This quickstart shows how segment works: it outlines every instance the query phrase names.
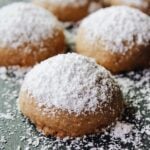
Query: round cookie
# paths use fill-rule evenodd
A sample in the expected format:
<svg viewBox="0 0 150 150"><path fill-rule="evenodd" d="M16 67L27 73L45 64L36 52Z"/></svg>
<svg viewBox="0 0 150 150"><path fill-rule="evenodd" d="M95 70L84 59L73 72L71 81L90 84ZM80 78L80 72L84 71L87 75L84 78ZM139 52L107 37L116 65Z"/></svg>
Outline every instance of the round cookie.
<svg viewBox="0 0 150 150"><path fill-rule="evenodd" d="M77 21L81 19L87 15L88 14L89 0L33 0L34 3L39 5L47 9L53 13L57 16L59 20L64 21Z"/></svg>
<svg viewBox="0 0 150 150"><path fill-rule="evenodd" d="M87 57L72 53L66 54L61 54L44 61L40 64L34 67L27 75L21 89L18 104L19 108L23 114L29 118L36 126L38 130L42 132L46 135L51 135L63 137L68 136L74 137L97 132L103 128L109 125L113 122L120 117L123 109L123 105L122 94L118 85L114 79L111 75L107 70L100 66L93 60Z"/></svg>
<svg viewBox="0 0 150 150"><path fill-rule="evenodd" d="M0 66L8 66L13 65L28 66L33 65L38 62L47 58L55 55L59 53L63 53L64 51L65 43L63 30L60 24L56 18L49 12L44 9L29 3L13 3L0 9Z"/></svg>
<svg viewBox="0 0 150 150"><path fill-rule="evenodd" d="M112 5L125 5L139 9L144 12L150 15L150 1L148 0L105 0L107 4Z"/></svg>
<svg viewBox="0 0 150 150"><path fill-rule="evenodd" d="M99 10L83 20L79 28L76 39L76 51L81 54L92 57L100 64L109 70L113 73L118 73L135 69L138 69L150 66L150 19L147 15L136 9L125 6L115 6L108 8Z"/></svg>

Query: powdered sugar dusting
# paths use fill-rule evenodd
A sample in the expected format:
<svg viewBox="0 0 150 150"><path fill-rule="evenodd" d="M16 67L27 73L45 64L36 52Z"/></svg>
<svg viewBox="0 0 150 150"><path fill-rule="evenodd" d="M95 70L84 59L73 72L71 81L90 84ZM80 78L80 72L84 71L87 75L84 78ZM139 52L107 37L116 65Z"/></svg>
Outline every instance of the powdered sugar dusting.
<svg viewBox="0 0 150 150"><path fill-rule="evenodd" d="M81 24L81 29L85 30L86 37L90 43L94 45L94 44L99 43L99 41L103 42L106 48L106 50L111 50L112 52L119 53L124 53L134 46L137 45L148 45L150 41L150 17L136 9L127 7L128 6L115 6L110 8L102 9L100 10L86 18Z"/></svg>
<svg viewBox="0 0 150 150"><path fill-rule="evenodd" d="M1 118L8 119L12 119L13 120L14 119L11 113L3 114L5 113L0 113L0 118L3 119Z"/></svg>
<svg viewBox="0 0 150 150"><path fill-rule="evenodd" d="M122 139L125 139L125 135L129 134L131 131L133 127L133 125L131 124L129 124L121 122L117 122L113 130L112 129L112 134L114 138L118 138L122 137Z"/></svg>
<svg viewBox="0 0 150 150"><path fill-rule="evenodd" d="M39 45L42 44L41 41L53 36L54 34L54 30L56 29L60 29L61 27L56 18L50 13L42 8L32 5L34 4L19 2L21 3L14 3L4 7L0 9L0 47L3 48L16 48L23 45L28 43L37 44Z"/></svg>
<svg viewBox="0 0 150 150"><path fill-rule="evenodd" d="M57 6L65 7L67 6L71 6L74 7L72 6L76 7L83 6L88 3L88 0L34 0L36 1L45 2L56 5Z"/></svg>
<svg viewBox="0 0 150 150"><path fill-rule="evenodd" d="M49 59L43 62L28 73L25 79L22 89L23 91L27 91L30 94L36 99L40 106L43 105L47 106L48 108L55 107L58 109L66 110L71 113L72 112L79 114L86 111L94 111L103 104L108 104L113 98L113 93L119 91L119 88L111 76L109 72L108 72L102 67L96 64L95 61L87 57L82 56L74 53L67 54L59 55Z"/></svg>

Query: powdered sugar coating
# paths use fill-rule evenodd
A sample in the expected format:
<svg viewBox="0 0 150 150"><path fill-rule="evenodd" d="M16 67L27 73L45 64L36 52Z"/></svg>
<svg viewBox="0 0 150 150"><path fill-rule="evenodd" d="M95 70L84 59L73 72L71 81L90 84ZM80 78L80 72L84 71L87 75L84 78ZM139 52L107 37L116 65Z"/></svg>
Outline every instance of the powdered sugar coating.
<svg viewBox="0 0 150 150"><path fill-rule="evenodd" d="M56 56L47 60L36 66L28 73L26 77L21 91L27 91L29 95L33 96L36 99L39 106L45 106L48 108L56 107L54 108L59 109L72 113L73 112L77 114L77 115L86 112L94 112L98 108L102 106L102 104L106 104L106 105L110 102L112 102L114 93L120 91L118 86L108 71L107 71L102 67L96 64L95 61L87 57L72 53L64 54Z"/></svg>
<svg viewBox="0 0 150 150"><path fill-rule="evenodd" d="M150 44L150 17L136 9L125 6L113 6L115 7L105 8L107 9L102 9L91 15L85 19L83 21L80 28L84 30L86 35L85 34L85 38L87 38L90 43L94 45L100 41L104 43L105 49L116 53L124 53L126 52L134 46L137 45L144 45L146 46Z"/></svg>
<svg viewBox="0 0 150 150"><path fill-rule="evenodd" d="M88 0L36 0L34 1L41 2L45 2L56 5L57 6L65 7L68 6L72 6L76 7L83 6L88 3Z"/></svg>
<svg viewBox="0 0 150 150"><path fill-rule="evenodd" d="M6 47L12 48L16 48L23 45L24 44L29 43L38 44L42 44L41 41L50 37L53 37L55 28L56 29L60 29L61 27L56 18L50 13L42 8L38 7L34 5L33 4L20 2L21 3L14 3L4 7L0 9L0 47L3 48L8 48Z"/></svg>

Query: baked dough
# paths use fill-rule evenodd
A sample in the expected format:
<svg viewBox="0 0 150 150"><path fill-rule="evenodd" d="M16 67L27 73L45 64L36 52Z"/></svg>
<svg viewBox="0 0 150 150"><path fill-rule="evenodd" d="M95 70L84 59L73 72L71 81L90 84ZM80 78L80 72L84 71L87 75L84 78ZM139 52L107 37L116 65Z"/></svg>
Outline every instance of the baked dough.
<svg viewBox="0 0 150 150"><path fill-rule="evenodd" d="M81 19L87 15L88 13L89 4L89 0L33 0L34 3L39 5L47 9L53 13L57 16L59 20L64 21L77 21Z"/></svg>
<svg viewBox="0 0 150 150"><path fill-rule="evenodd" d="M89 13L89 14L94 12L104 7L103 1L101 0L92 0L89 6L89 11L88 9Z"/></svg>
<svg viewBox="0 0 150 150"><path fill-rule="evenodd" d="M125 5L139 9L145 13L149 14L150 16L150 1L148 0L104 0L107 5L112 5L110 6L119 5Z"/></svg>
<svg viewBox="0 0 150 150"><path fill-rule="evenodd" d="M79 28L76 39L76 51L81 54L91 57L95 58L98 63L105 67L113 73L118 73L131 70L136 69L144 68L150 66L150 19L147 15L136 9L125 6L116 6L100 10L84 19Z"/></svg>
<svg viewBox="0 0 150 150"><path fill-rule="evenodd" d="M49 12L41 8L29 3L14 3L4 7L0 9L0 66L8 66L13 65L28 66L33 65L38 62L47 58L55 55L59 53L63 53L64 51L65 44L64 39L64 35L63 30L60 24L56 18Z"/></svg>
<svg viewBox="0 0 150 150"><path fill-rule="evenodd" d="M18 104L19 108L23 114L29 118L36 126L39 131L46 135L52 135L62 137L69 136L74 137L97 132L106 127L120 117L123 109L123 103L122 94L118 85L114 79L108 71L102 67L95 63L95 61L87 57L83 56L73 53L67 54L61 54L51 58L34 67L27 75L21 89Z"/></svg>

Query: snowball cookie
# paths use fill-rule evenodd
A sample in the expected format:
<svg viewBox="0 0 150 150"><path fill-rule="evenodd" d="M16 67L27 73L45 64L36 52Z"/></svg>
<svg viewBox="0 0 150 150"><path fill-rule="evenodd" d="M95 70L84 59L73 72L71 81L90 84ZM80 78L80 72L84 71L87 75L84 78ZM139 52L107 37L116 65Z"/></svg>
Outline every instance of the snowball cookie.
<svg viewBox="0 0 150 150"><path fill-rule="evenodd" d="M4 65L5 66L16 65L27 66L32 65L51 56L53 56L59 53L63 53L64 49L64 36L63 31L60 24L54 16L44 9L33 5L34 4L26 3L15 3L4 7L0 9L0 66Z"/></svg>
<svg viewBox="0 0 150 150"><path fill-rule="evenodd" d="M77 21L81 19L87 15L88 14L89 0L33 0L34 3L39 5L49 10L55 14L58 18L59 20L64 21Z"/></svg>
<svg viewBox="0 0 150 150"><path fill-rule="evenodd" d="M148 14L150 14L150 1L148 0L106 0L108 4L109 3L111 5L125 5L140 9L142 11Z"/></svg>
<svg viewBox="0 0 150 150"><path fill-rule="evenodd" d="M76 43L76 49L78 53L89 56L95 58L97 62L108 69L114 73L118 73L123 71L127 71L146 67L150 65L150 17L140 11L136 9L125 6L116 6L102 9L94 13L85 19L83 21L80 26L77 34Z"/></svg>
<svg viewBox="0 0 150 150"><path fill-rule="evenodd" d="M58 55L49 59L34 67L27 75L21 89L18 103L20 108L21 112L31 120L36 126L38 130L42 132L46 135L51 135L63 137L68 136L74 137L79 136L86 134L94 133L99 130L109 125L117 119L121 114L123 108L123 104L122 95L120 89L109 72L102 67L97 64L91 59L87 57L76 54L72 54L64 54Z"/></svg>

